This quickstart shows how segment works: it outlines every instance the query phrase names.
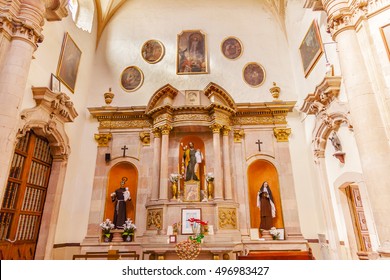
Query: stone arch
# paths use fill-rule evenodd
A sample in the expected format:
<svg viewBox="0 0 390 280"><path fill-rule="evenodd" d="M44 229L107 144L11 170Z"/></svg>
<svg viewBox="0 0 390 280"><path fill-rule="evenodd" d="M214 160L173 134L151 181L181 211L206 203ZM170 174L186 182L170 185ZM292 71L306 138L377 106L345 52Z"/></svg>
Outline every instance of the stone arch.
<svg viewBox="0 0 390 280"><path fill-rule="evenodd" d="M35 255L35 259L51 259L54 242L55 234L65 177L68 157L71 151L67 134L64 125L67 122L72 122L78 116L69 97L65 93L53 94L48 88L32 88L33 96L37 104L34 108L28 109L21 112L21 119L19 131L17 138L23 137L27 131L32 130L38 135L48 140L53 158L52 169L49 181L46 200L42 216L42 220Z"/></svg>

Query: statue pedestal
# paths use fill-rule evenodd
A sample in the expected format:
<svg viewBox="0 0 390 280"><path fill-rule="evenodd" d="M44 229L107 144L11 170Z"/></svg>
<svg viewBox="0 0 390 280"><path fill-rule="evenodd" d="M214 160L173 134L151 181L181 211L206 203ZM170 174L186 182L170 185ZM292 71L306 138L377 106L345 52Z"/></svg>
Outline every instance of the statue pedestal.
<svg viewBox="0 0 390 280"><path fill-rule="evenodd" d="M123 230L117 229L113 229L115 230L111 230L111 232L113 235L112 242L123 242L123 240L122 236Z"/></svg>
<svg viewBox="0 0 390 280"><path fill-rule="evenodd" d="M269 232L269 230L264 230L262 231L261 232L261 238L264 238L266 241L273 240L272 236Z"/></svg>

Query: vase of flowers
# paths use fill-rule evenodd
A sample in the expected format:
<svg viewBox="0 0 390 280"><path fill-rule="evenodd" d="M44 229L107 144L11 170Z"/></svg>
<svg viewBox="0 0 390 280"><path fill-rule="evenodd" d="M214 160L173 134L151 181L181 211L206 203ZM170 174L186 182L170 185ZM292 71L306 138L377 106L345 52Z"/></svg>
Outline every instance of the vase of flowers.
<svg viewBox="0 0 390 280"><path fill-rule="evenodd" d="M212 196L214 188L214 177L213 173L207 173L206 178L207 185L208 199L212 199Z"/></svg>
<svg viewBox="0 0 390 280"><path fill-rule="evenodd" d="M136 229L136 225L134 224L130 218L128 218L123 226L124 231L123 231L122 235L123 241L128 242L129 242L133 241L134 237L134 233Z"/></svg>
<svg viewBox="0 0 390 280"><path fill-rule="evenodd" d="M270 231L269 232L271 235L273 239L274 240L278 240L280 237L280 231L279 233L275 227L271 227Z"/></svg>
<svg viewBox="0 0 390 280"><path fill-rule="evenodd" d="M199 243L201 243L203 238L204 238L204 234L201 230L201 226L202 227L209 224L208 223L199 219L193 218L186 220L191 223L192 230L194 234L194 236L190 236L190 238L188 239L195 241Z"/></svg>
<svg viewBox="0 0 390 280"><path fill-rule="evenodd" d="M115 225L109 220L111 219L107 219L99 225L101 229L103 234L103 238L104 242L110 242L111 240L111 230L115 228Z"/></svg>

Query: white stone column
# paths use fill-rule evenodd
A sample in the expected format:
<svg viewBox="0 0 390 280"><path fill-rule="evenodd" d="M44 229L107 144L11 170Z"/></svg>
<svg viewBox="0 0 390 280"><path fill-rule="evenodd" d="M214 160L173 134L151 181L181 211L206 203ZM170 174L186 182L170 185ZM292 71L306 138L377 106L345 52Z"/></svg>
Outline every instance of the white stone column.
<svg viewBox="0 0 390 280"><path fill-rule="evenodd" d="M169 142L169 134L172 127L168 125L164 125L161 129L162 138L161 143L161 148L160 169L160 181L159 196L159 200L168 200L168 185L169 181L168 168L168 164Z"/></svg>
<svg viewBox="0 0 390 280"><path fill-rule="evenodd" d="M371 204L379 240L382 243L390 239L390 202L390 162L387 158L390 153L390 148L385 128L376 99L376 94L370 81L368 71L365 64L362 53L354 26L351 17L352 12L360 13L359 7L346 7L347 3L338 3L341 1L325 1L328 14L328 23L334 39L337 43L340 65L347 95L354 132L355 137L361 161L362 168Z"/></svg>
<svg viewBox="0 0 390 280"><path fill-rule="evenodd" d="M214 165L214 177L215 175L214 184L214 200L223 200L223 187L222 189L223 180L222 176L223 176L221 161L221 150L220 131L222 126L218 124L215 124L211 126L211 127L213 134L213 141L214 159L213 157Z"/></svg>
<svg viewBox="0 0 390 280"><path fill-rule="evenodd" d="M231 129L227 127L223 127L222 131L223 133L223 160L224 158L223 167L223 173L224 191L224 196L225 200L231 200L233 199L232 190L232 182L230 165L231 165L230 157L229 140L229 133Z"/></svg>
<svg viewBox="0 0 390 280"><path fill-rule="evenodd" d="M321 201L323 212L323 216L325 221L326 231L326 237L328 241L329 245L329 255L331 259L335 260L339 260L342 256L339 237L338 235L337 226L335 219L334 212L332 207L331 192L330 194L329 184L327 176L326 165L324 155L324 151L317 151L315 155L316 159L316 170L319 180L320 187L321 193Z"/></svg>
<svg viewBox="0 0 390 280"><path fill-rule="evenodd" d="M152 190L151 199L153 201L157 201L159 197L160 172L161 149L161 132L157 127L153 132L154 136L153 157L152 186Z"/></svg>
<svg viewBox="0 0 390 280"><path fill-rule="evenodd" d="M22 101L25 89L29 70L33 54L37 47L37 43L43 40L41 23L43 24L45 6L42 1L6 1L9 3L2 3L2 17L0 18L1 30L1 39L5 43L0 45L0 56L1 61L0 68L0 152L0 198L3 198L3 193L7 178L10 164L12 158L17 130L17 126L20 119L19 114ZM20 24L25 21L28 24Z"/></svg>

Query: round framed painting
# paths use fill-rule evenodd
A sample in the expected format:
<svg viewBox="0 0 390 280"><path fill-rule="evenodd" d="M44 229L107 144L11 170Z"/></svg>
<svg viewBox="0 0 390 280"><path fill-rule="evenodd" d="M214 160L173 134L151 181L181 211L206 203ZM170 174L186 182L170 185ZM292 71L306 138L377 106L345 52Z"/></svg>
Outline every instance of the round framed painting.
<svg viewBox="0 0 390 280"><path fill-rule="evenodd" d="M234 37L229 37L225 39L224 40L221 45L221 50L224 56L229 59L233 60L239 58L242 54L242 52L243 50L241 41L238 38Z"/></svg>
<svg viewBox="0 0 390 280"><path fill-rule="evenodd" d="M141 49L141 54L144 60L149 63L152 64L159 62L163 57L165 53L165 49L163 44L160 41L156 40L147 40L143 45Z"/></svg>
<svg viewBox="0 0 390 280"><path fill-rule="evenodd" d="M122 71L121 78L121 85L124 90L130 92L135 91L141 87L143 83L144 77L143 72L138 67L134 66L129 66Z"/></svg>
<svg viewBox="0 0 390 280"><path fill-rule="evenodd" d="M243 69L243 78L246 83L252 87L258 87L262 85L264 83L266 74L265 73L265 69L259 64L255 62L250 62L245 65Z"/></svg>

